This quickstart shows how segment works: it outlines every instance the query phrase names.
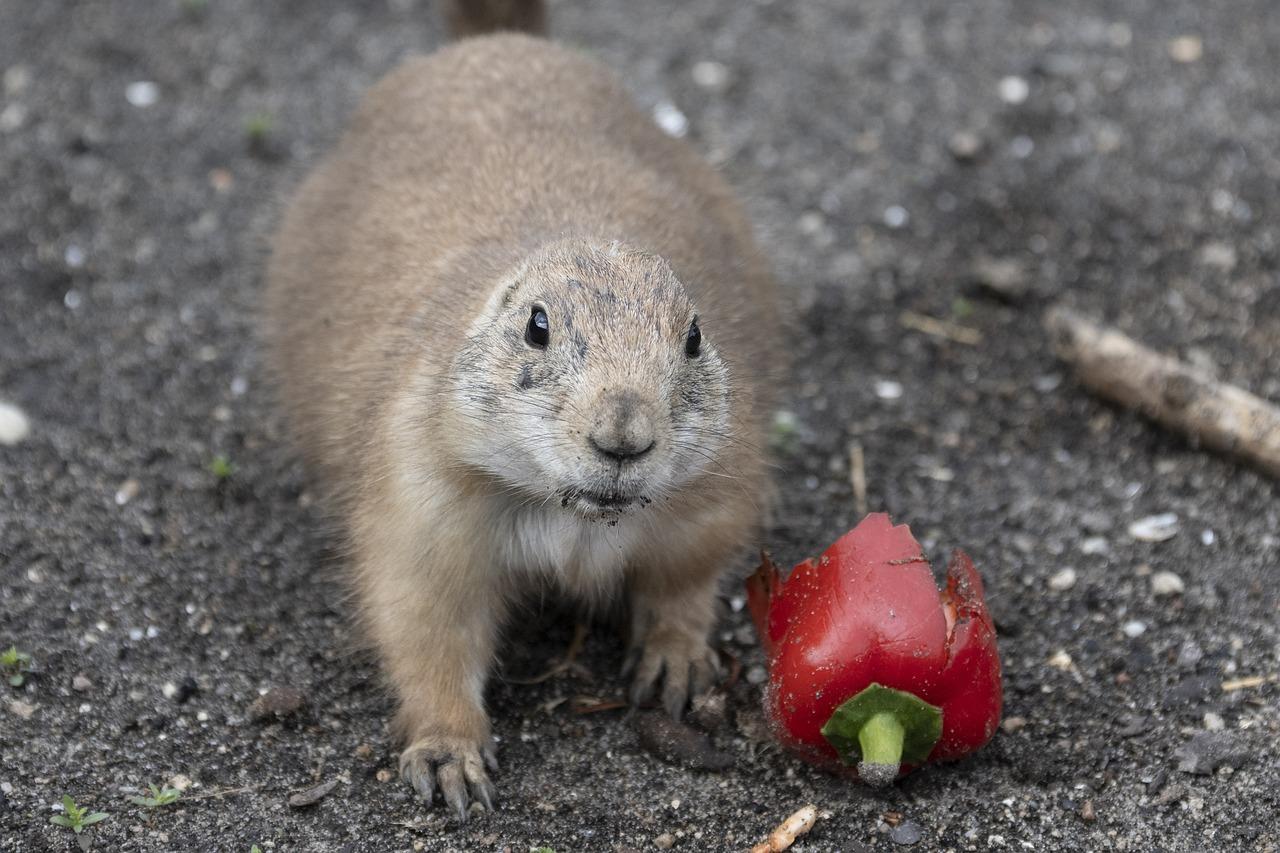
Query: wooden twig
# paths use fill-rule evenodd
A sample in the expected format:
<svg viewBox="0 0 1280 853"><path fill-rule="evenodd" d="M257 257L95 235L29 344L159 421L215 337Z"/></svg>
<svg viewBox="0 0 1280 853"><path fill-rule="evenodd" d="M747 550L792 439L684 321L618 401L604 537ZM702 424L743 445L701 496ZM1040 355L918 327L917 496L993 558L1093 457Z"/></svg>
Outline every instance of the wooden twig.
<svg viewBox="0 0 1280 853"><path fill-rule="evenodd" d="M751 853L780 853L790 848L798 837L807 833L813 828L817 817L817 811L814 805L806 805L798 810L779 825L773 831L764 841L751 848Z"/></svg>
<svg viewBox="0 0 1280 853"><path fill-rule="evenodd" d="M1211 448L1238 456L1274 477L1280 477L1280 408L1235 386L1221 382L1193 366L1147 348L1114 329L1100 326L1065 308L1055 307L1047 312L1044 322L1058 356L1073 366L1080 380L1091 390L1119 404L1139 410L1154 421L1193 438Z"/></svg>
<svg viewBox="0 0 1280 853"><path fill-rule="evenodd" d="M899 322L903 327L919 331L934 337L938 337L968 346L975 346L982 342L983 336L979 330L937 318L911 311L903 311L899 317Z"/></svg>
<svg viewBox="0 0 1280 853"><path fill-rule="evenodd" d="M862 445L854 441L850 446L850 470L855 509L858 519L865 517L868 511L867 490L864 453Z"/></svg>
<svg viewBox="0 0 1280 853"><path fill-rule="evenodd" d="M1222 692L1231 692L1261 686L1269 682L1274 683L1280 680L1276 674L1269 676L1250 676L1232 680L1224 681L1221 686Z"/></svg>
<svg viewBox="0 0 1280 853"><path fill-rule="evenodd" d="M574 635L563 659L538 675L527 678L510 678L504 679L509 683L520 685L535 685L546 681L558 675L580 668L576 660L584 645L588 632L588 626L584 623L576 623Z"/></svg>

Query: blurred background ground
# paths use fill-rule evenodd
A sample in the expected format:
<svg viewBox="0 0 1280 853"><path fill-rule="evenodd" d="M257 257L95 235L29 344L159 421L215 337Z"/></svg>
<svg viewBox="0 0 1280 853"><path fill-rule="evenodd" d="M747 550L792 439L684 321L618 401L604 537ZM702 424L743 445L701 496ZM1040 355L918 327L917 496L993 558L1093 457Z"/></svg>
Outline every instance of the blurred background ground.
<svg viewBox="0 0 1280 853"><path fill-rule="evenodd" d="M119 0L109 3L0 0L0 399L26 413L31 434L0 452L0 644L31 653L34 670L20 687L0 687L0 850L74 850L73 834L47 822L63 793L110 815L94 829L93 849L266 851L735 849L746 846L805 801L825 815L797 850L1273 850L1280 846L1277 684L1222 685L1279 671L1280 504L1275 483L1090 398L1051 357L1038 325L1041 309L1057 299L1280 401L1280 21L1268 0L1209 3L1174 0L944 3L909 0L554 4L554 33L613 66L662 125L689 138L742 192L798 315L792 432L780 459L784 504L768 544L787 563L820 549L855 520L848 457L852 442L864 447L870 505L909 523L935 558L963 544L983 570L1003 640L1007 725L982 754L873 793L811 770L761 743L756 708L761 659L729 583L719 642L745 665L714 742L734 763L719 773L678 769L650 753L618 711L575 714L579 702L620 697L618 643L605 629L588 638L580 672L527 687L512 680L540 672L568 645L572 626L550 613L517 625L491 698L503 761L501 810L460 830L385 777L394 762L384 725L390 706L347 624L333 554L259 377L254 325L265 237L282 194L335 135L362 92L403 57L440 45L444 33L425 2ZM126 801L142 784L176 779L187 801L149 812ZM252 703L268 687L295 688L300 709L259 721ZM1178 517L1165 542L1134 537L1130 524L1163 512ZM317 805L291 809L289 794L337 779ZM946 334L919 330L919 315L947 322Z"/></svg>

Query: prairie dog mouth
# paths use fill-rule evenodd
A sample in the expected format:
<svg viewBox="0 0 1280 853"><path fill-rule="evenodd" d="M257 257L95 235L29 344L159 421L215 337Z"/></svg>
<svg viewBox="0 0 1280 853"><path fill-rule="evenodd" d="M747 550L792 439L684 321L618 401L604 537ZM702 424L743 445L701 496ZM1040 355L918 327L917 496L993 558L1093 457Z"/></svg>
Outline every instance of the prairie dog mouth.
<svg viewBox="0 0 1280 853"><path fill-rule="evenodd" d="M650 501L641 494L612 491L598 491L576 488L562 490L561 507L575 510L590 517L603 517L616 516L640 506L647 505Z"/></svg>

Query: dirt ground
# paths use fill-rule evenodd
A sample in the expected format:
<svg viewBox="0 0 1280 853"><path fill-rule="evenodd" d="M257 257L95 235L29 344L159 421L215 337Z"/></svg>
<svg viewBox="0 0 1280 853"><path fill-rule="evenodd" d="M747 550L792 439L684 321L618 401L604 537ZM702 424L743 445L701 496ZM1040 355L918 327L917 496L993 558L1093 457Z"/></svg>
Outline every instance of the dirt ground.
<svg viewBox="0 0 1280 853"><path fill-rule="evenodd" d="M935 559L963 544L983 571L1002 638L1007 725L981 754L873 793L797 763L759 738L760 663L735 583L727 583L719 643L745 667L713 742L733 763L722 771L683 770L648 749L620 710L577 713L580 703L621 697L619 644L607 628L592 630L577 671L533 685L516 683L555 662L572 637L571 619L550 611L516 623L490 696L502 758L500 810L459 827L388 777L388 699L346 620L335 554L261 381L254 326L266 234L283 194L335 136L362 91L405 56L440 45L442 27L424 1L206 0L0 1L0 399L26 413L31 434L0 451L0 649L14 644L33 658L23 686L0 685L0 851L78 850L73 833L48 822L64 794L109 816L92 828L91 849L121 851L502 851L728 850L745 848L802 803L816 803L823 818L796 850L1276 850L1280 845L1280 597L1280 503L1275 482L1090 397L1050 355L1038 323L1042 310L1057 299L1280 401L1280 21L1270 0L1164 1L689 0L679 3L561 2L552 7L556 37L600 56L670 130L684 131L742 192L797 312L791 431L778 458L783 505L767 544L787 564L822 548L855 520L848 447L864 447L869 503L910 524ZM149 810L127 801L143 784L190 782L180 802ZM260 721L253 702L270 687L296 688L302 708ZM1131 535L1135 520L1176 513L1173 537L1154 543ZM338 782L316 805L291 808L290 795L326 781ZM953 325L920 332L918 314Z"/></svg>

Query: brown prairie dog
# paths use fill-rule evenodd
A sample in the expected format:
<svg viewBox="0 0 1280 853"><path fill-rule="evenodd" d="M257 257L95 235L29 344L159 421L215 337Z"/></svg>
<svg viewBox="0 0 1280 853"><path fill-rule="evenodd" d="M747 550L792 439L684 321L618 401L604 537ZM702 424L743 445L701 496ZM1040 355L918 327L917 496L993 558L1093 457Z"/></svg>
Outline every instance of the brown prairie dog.
<svg viewBox="0 0 1280 853"><path fill-rule="evenodd" d="M604 67L576 52L525 34L473 37L405 64L372 89L338 146L299 189L275 238L268 274L266 335L283 402L298 443L349 529L362 618L397 694L402 775L430 802L436 788L463 817L471 800L492 803L493 743L482 697L504 614L523 589L549 581L572 598L599 603L625 594L631 608L632 701L656 694L673 715L713 682L716 662L709 647L718 573L753 546L768 485L764 447L780 324L775 286L730 191L686 144L663 135ZM540 4L513 0L459 1L453 11L514 9L512 21L541 20Z"/></svg>

